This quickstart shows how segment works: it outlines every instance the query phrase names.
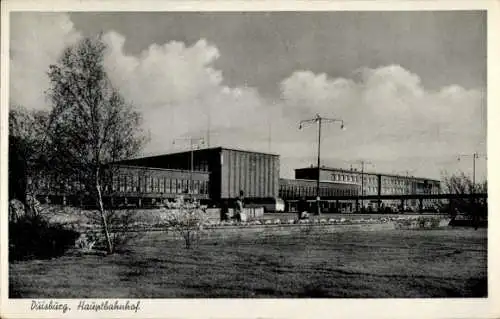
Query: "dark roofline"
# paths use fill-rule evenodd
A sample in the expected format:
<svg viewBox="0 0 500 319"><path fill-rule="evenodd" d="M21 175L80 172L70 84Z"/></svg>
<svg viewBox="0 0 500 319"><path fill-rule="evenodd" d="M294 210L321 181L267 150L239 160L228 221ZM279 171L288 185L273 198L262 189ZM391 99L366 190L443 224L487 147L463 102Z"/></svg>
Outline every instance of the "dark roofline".
<svg viewBox="0 0 500 319"><path fill-rule="evenodd" d="M259 154L266 155L277 156L279 157L280 155L275 153L265 152L249 150L240 149L236 148L225 147L219 146L221 147L215 147L211 149L214 149L227 150L241 152Z"/></svg>
<svg viewBox="0 0 500 319"><path fill-rule="evenodd" d="M118 167L119 168L142 169L148 170L167 171L178 172L189 173L192 171L188 169L178 169L162 168L146 166L142 166L130 165L116 163L111 165ZM194 170L191 172L196 173L210 174L212 172L206 171Z"/></svg>
<svg viewBox="0 0 500 319"><path fill-rule="evenodd" d="M218 150L222 151L223 150L227 150L241 152L259 154L275 156L279 156L278 154L270 153L258 152L249 150L245 150L233 148L223 147L220 146L216 147L202 148L193 150L193 152L209 151ZM127 161L140 160L147 159L160 158L166 156L190 153L192 151L188 150L184 150L186 151L177 152L173 152L156 155L139 157L123 160L116 163L119 163Z"/></svg>
<svg viewBox="0 0 500 319"><path fill-rule="evenodd" d="M354 182L337 181L327 180L320 180L320 183L336 184L343 185L354 185L359 186L359 184ZM312 182L316 183L318 181L315 179L296 179L284 178L280 178L280 180L291 181L301 181Z"/></svg>
<svg viewBox="0 0 500 319"><path fill-rule="evenodd" d="M437 182L441 182L440 180L428 178L411 176L392 174L382 173L370 172L365 171L362 175L378 175L390 177L408 178L409 179L424 180ZM321 167L320 169L322 170L339 172L348 173L357 173L361 174L361 170L354 170L338 168L326 167ZM317 170L317 166L315 167L308 167L295 169L295 171L300 170Z"/></svg>

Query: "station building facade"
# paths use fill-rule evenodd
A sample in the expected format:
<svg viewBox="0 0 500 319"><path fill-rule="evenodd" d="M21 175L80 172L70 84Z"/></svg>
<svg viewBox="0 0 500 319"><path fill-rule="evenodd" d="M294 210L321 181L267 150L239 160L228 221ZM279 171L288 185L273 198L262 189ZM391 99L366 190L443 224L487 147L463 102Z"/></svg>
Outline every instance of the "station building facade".
<svg viewBox="0 0 500 319"><path fill-rule="evenodd" d="M295 179L280 178L280 155L219 147L181 152L130 159L108 164L107 182L103 184L105 195L111 205L153 206L170 201L181 195L187 198L199 200L208 204L219 205L232 201L243 191L246 203L275 203L283 199L291 209L300 198L307 197L310 201L316 197L318 176L320 181L320 197L330 197L332 201L321 201L325 211L353 212L361 207L379 209L381 204L397 210L404 209L430 208L436 204L436 200L425 199L422 204L416 200L385 200L381 203L376 200L352 200L353 197L366 196L424 194L439 194L441 182L431 179L325 167L312 167L295 169ZM69 201L81 204L85 201L86 187L78 182L78 178L62 181L55 176L49 176L40 187L40 196L53 202L60 200L64 203Z"/></svg>
<svg viewBox="0 0 500 319"><path fill-rule="evenodd" d="M137 166L161 169L167 169L184 170L186 177L186 186L188 190L190 171L197 174L204 173L209 174L209 179L207 187L209 199L215 203L236 198L242 191L246 199L270 199L278 197L279 179L279 155L220 147L215 147L162 155L132 159L120 162L119 165Z"/></svg>

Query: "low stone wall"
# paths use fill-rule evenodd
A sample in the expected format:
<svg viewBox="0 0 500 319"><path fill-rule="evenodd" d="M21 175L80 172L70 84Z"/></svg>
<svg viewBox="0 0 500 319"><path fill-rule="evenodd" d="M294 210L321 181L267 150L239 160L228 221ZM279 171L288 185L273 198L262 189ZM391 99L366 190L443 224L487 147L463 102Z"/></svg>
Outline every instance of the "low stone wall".
<svg viewBox="0 0 500 319"><path fill-rule="evenodd" d="M261 236L274 235L279 235L307 233L333 233L353 231L375 231L392 230L396 229L394 223L375 223L371 224L354 224L336 225L304 224L282 225L258 225L236 226L216 227L204 229L207 237L221 237L232 236L240 234Z"/></svg>
<svg viewBox="0 0 500 319"><path fill-rule="evenodd" d="M244 222L257 220L263 218L264 214L264 210L261 206L260 208L243 208L241 215L241 220ZM221 208L207 208L205 211L207 218L207 220L213 223L221 220ZM233 218L235 211L231 207L228 211L229 218Z"/></svg>
<svg viewBox="0 0 500 319"><path fill-rule="evenodd" d="M448 226L450 222L450 218L428 217L416 217L418 218L407 219L395 221L394 223L397 229L433 229Z"/></svg>
<svg viewBox="0 0 500 319"><path fill-rule="evenodd" d="M238 222L234 220L220 221L220 209L207 209L207 214L210 215L204 227L206 229L220 231L229 233L238 231L253 232L258 232L268 229L279 232L284 231L288 232L295 229L303 229L308 228L328 232L356 230L368 230L407 229L430 229L448 226L450 219L445 217L433 216L407 216L387 217L352 219L348 216L337 218L322 218L322 216L308 220L302 220L298 221L291 218L281 218L267 219L263 218L263 210L258 209L248 208L243 214L242 222ZM146 218L139 217L137 221L128 226L130 230L139 232L158 231L166 230L166 225L164 222L165 210L160 211L150 211ZM93 225L85 223L68 223L73 227L82 232L95 230L99 225Z"/></svg>

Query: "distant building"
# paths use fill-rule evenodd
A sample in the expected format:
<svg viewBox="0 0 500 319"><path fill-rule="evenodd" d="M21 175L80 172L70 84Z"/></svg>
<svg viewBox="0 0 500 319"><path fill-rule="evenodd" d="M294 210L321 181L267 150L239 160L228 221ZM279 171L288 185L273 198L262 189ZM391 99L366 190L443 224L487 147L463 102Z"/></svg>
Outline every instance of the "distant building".
<svg viewBox="0 0 500 319"><path fill-rule="evenodd" d="M298 200L302 198L316 198L317 182L318 181L310 179L290 179L280 178L280 186L279 197L286 201L288 211L295 211L298 207ZM352 196L358 196L360 192L360 187L355 183L347 182L343 183L331 181L320 181L320 197ZM336 200L334 201L322 201L322 212L350 212L356 208L352 200Z"/></svg>
<svg viewBox="0 0 500 319"><path fill-rule="evenodd" d="M318 171L318 167L309 167L307 168L300 168L295 170L295 179L302 179L317 180L319 172L319 181L332 181L338 183L350 184L354 183L360 187L360 195L402 195L425 194L440 194L440 181L433 179L402 175L388 174L372 172L362 172L358 170L349 170L337 168L321 167ZM401 204L401 200L384 200L382 204L394 208L400 208ZM416 209L418 205L417 200L408 200L405 204L405 208L412 209ZM436 202L436 200L426 199L423 203L424 208L431 208ZM377 201L364 201L360 204L364 207L373 206Z"/></svg>

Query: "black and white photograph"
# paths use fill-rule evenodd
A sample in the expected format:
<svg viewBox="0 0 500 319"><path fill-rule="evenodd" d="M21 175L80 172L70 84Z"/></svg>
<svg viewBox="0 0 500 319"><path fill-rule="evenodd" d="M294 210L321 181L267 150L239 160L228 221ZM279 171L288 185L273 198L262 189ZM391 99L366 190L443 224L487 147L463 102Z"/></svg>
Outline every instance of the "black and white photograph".
<svg viewBox="0 0 500 319"><path fill-rule="evenodd" d="M27 316L120 313L131 316L146 306L142 299L196 299L293 300L434 299L489 300L492 283L488 273L489 170L488 107L488 9L438 10L237 10L228 10L8 10L7 52L8 81L2 103L2 188L2 245L5 268L3 299L25 301ZM62 303L60 299L74 299L74 304Z"/></svg>

